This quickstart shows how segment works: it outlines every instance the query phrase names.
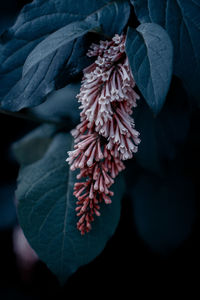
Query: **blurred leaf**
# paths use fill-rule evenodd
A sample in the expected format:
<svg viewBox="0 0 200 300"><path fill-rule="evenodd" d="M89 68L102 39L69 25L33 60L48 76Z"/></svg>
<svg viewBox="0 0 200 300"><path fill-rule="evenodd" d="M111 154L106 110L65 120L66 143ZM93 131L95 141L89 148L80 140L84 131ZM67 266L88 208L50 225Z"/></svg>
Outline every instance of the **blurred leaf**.
<svg viewBox="0 0 200 300"><path fill-rule="evenodd" d="M137 130L140 132L141 141L138 152L136 154L136 160L145 169L155 172L159 174L163 172L166 165L176 157L182 148L188 136L190 125L190 108L189 110L186 94L179 82L175 78L172 84L172 88L169 93L164 107L159 115L156 118L142 99L134 113L134 117Z"/></svg>
<svg viewBox="0 0 200 300"><path fill-rule="evenodd" d="M36 129L32 131L20 140L14 143L12 147L15 157L20 165L23 167L27 165L31 164L41 159L47 150L57 129L56 126L50 125L45 124L36 128Z"/></svg>
<svg viewBox="0 0 200 300"><path fill-rule="evenodd" d="M180 244L188 238L192 230L196 215L194 188L192 182L187 178L171 169L167 177L161 178L152 175L142 175L132 189L134 222L140 237L145 241L153 251L166 254L177 248Z"/></svg>
<svg viewBox="0 0 200 300"><path fill-rule="evenodd" d="M147 23L139 26L136 30L129 27L126 40L126 51L135 81L138 87L148 104L155 114L159 113L163 105L170 85L172 73L172 66L173 50L171 41L166 31L160 26L156 24Z"/></svg>
<svg viewBox="0 0 200 300"><path fill-rule="evenodd" d="M55 91L48 96L46 101L40 105L29 110L32 114L44 120L50 121L61 122L66 122L67 127L71 127L75 125L79 122L80 116L79 104L76 96L79 92L80 88L80 84L81 83L78 82L67 85L65 88Z"/></svg>
<svg viewBox="0 0 200 300"><path fill-rule="evenodd" d="M158 147L158 138L156 132L156 119L153 114L152 112L147 105L141 105L136 109L138 110L135 117L135 121L137 128L140 133L141 142L139 146L138 152L136 153L135 157L138 163L145 169L153 171L157 173L160 173L162 169L161 160L160 162L161 159Z"/></svg>
<svg viewBox="0 0 200 300"><path fill-rule="evenodd" d="M14 202L14 196L15 184L5 184L7 185L0 186L0 230L11 228L15 225L17 219L16 218L16 208Z"/></svg>
<svg viewBox="0 0 200 300"><path fill-rule="evenodd" d="M112 36L115 33L120 33L126 24L129 17L130 7L127 1L120 1L102 0L98 1L80 0L75 1L69 0L62 0L58 1L54 0L45 1L41 0L34 0L33 2L25 6L22 10L13 26L1 36L0 55L0 97L3 109L16 111L22 108L37 105L42 102L49 93L55 89L55 84L54 79L70 58L75 50L77 63L74 62L69 65L74 69L69 72L70 76L74 75L76 65L79 70L83 67L83 58L81 58L81 67L79 64L78 55L78 46L81 42L77 40L62 47L57 51L46 58L39 64L34 67L23 79L21 79L22 71L22 67L26 59L32 50L43 40L50 34L71 23L77 21L82 21L87 17L94 18L103 25L103 29L107 34ZM80 56L83 57L83 50L80 46ZM50 48L45 49L48 52Z"/></svg>
<svg viewBox="0 0 200 300"><path fill-rule="evenodd" d="M158 23L166 29L172 40L174 47L174 73L183 80L184 84L187 88L188 94L194 96L199 102L200 88L199 82L200 78L200 7L200 2L197 0L187 1L189 0L168 0L164 1L156 0L130 0L134 6L137 17L141 23L151 22Z"/></svg>
<svg viewBox="0 0 200 300"><path fill-rule="evenodd" d="M61 133L56 136L42 159L22 169L19 175L16 196L19 201L18 212L20 223L29 242L38 255L57 276L62 283L81 266L90 262L104 249L106 243L114 233L119 221L120 215L121 198L124 192L124 181L116 183L113 189L116 193L113 199L112 205L108 206L102 203L101 212L101 217L95 219L91 232L83 237L76 228L77 218L75 210L76 204L76 200L73 194L73 186L76 179L76 172L71 172L68 165L65 161L67 154L67 150L71 150L71 136Z"/></svg>

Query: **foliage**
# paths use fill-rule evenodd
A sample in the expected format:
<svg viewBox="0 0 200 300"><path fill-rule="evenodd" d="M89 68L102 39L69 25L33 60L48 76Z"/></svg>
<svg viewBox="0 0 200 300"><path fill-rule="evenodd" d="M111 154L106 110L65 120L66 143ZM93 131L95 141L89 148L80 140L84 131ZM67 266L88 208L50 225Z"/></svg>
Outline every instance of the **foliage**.
<svg viewBox="0 0 200 300"><path fill-rule="evenodd" d="M76 228L76 214L75 209L76 205L76 201L73 195L73 186L76 179L76 172L71 172L64 162L66 157L66 151L71 149L72 139L69 134L63 133L58 133L51 143L41 159L35 158L33 162L23 167L19 174L18 185L16 196L19 202L18 209L19 220L27 238L40 257L57 276L61 282L65 281L78 267L91 261L101 252L107 241L114 232L118 223L120 215L120 201L124 192L123 182L120 183L121 187L117 193L114 201L112 207L103 207L101 211L102 215L97 221L91 234L83 238ZM31 143L33 138L40 137L43 132L43 128L39 128L34 136L25 138ZM25 149L24 157L26 157L26 150L24 146L20 145L17 150ZM27 142L24 139L21 143Z"/></svg>
<svg viewBox="0 0 200 300"><path fill-rule="evenodd" d="M91 5L88 0L80 1L60 1L52 0L48 1L36 0L23 8L17 19L15 24L7 31L3 33L1 37L0 56L0 93L1 105L4 109L16 111L24 107L28 107L37 105L44 101L46 96L55 89L55 78L64 66L66 69L68 62L73 65L72 59L76 60L82 47L82 42L77 38L90 30L94 29L99 24L106 33L111 36L122 31L128 19L130 7L126 1L113 1L107 0L93 1ZM43 53L49 52L43 61L33 61L34 67L27 72L30 58L37 50L41 51L41 47ZM77 25L79 28L79 34L74 35ZM22 78L22 69L25 62L24 76ZM60 39L60 44L57 44L56 39ZM87 52L82 50L82 56ZM53 42L54 46L55 51L53 51ZM51 45L46 46L49 42ZM39 53L38 58L42 55ZM56 45L59 47L55 49Z"/></svg>
<svg viewBox="0 0 200 300"><path fill-rule="evenodd" d="M164 1L156 0L131 0L138 18L141 23L150 22L160 24L168 33L173 43L174 49L174 74L181 78L187 91L189 96L191 96L199 102L200 87L198 83L200 76L200 56L199 58L200 46L199 40L200 32L200 2L197 0L192 1L184 0L168 0Z"/></svg>
<svg viewBox="0 0 200 300"><path fill-rule="evenodd" d="M126 50L136 83L141 92L149 105L155 113L158 113L161 109L165 100L170 84L172 72L172 62L173 52L171 40L165 30L156 24L146 23L137 27L136 30L129 28L127 34Z"/></svg>
<svg viewBox="0 0 200 300"><path fill-rule="evenodd" d="M140 236L154 251L165 253L174 249L189 235L195 218L194 207L194 188L187 176L180 174L180 165L179 157L188 137L192 110L198 108L200 89L200 0L102 0L98 1L80 0L34 0L22 9L14 25L4 32L0 38L0 102L1 110L17 112L25 107L31 115L53 125L44 124L14 145L15 156L20 166L16 195L18 202L18 213L19 221L28 240L39 256L56 275L62 283L79 267L90 262L102 251L106 243L114 233L119 221L121 202L125 188L123 177L114 185L115 195L111 206L102 208L102 216L95 222L92 232L82 238L76 229L75 200L71 189L75 179L65 160L72 143L68 132L79 121L79 112L75 97L78 92L83 69L94 61L86 56L91 43L104 39L109 39L115 34L126 33L126 51L134 78L141 97L139 106L135 111L134 116L137 129L141 132L141 145L134 162L127 166L128 174L126 190L133 203L133 217ZM135 169L138 173L133 176L137 181L134 185L129 174L133 174ZM179 213L178 222L174 221ZM157 229L162 225L163 231ZM171 234L173 226L176 230ZM183 221L187 220L184 228Z"/></svg>

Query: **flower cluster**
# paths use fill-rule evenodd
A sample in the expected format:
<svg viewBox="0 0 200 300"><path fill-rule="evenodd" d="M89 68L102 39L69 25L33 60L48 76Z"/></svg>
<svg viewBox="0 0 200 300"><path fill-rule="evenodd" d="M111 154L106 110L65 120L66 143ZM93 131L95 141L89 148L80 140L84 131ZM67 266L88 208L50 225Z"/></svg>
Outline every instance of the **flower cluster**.
<svg viewBox="0 0 200 300"><path fill-rule="evenodd" d="M78 199L76 208L78 219L77 227L83 234L91 230L91 223L94 219L94 215L100 216L100 208L99 204L103 201L107 204L111 203L111 197L113 193L110 188L119 172L125 168L123 161L132 158L133 153L137 152L137 145L140 143L139 134L134 128L134 121L131 116L133 107L136 107L136 100L140 98L134 90L135 82L129 66L128 58L125 53L125 35L115 35L111 41L100 41L100 45L92 44L87 56L97 56L96 61L84 70L84 75L80 92L77 96L78 100L81 104L81 123L71 132L75 140L74 150L68 152L68 156L67 160L71 166L71 170L80 169L77 179L83 179L83 181L75 183L74 188L74 195Z"/></svg>

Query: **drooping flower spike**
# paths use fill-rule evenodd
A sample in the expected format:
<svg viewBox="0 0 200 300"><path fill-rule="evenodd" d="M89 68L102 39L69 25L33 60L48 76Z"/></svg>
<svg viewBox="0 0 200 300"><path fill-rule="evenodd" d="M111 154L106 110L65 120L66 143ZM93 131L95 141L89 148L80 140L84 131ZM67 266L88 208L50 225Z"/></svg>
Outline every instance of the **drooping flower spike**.
<svg viewBox="0 0 200 300"><path fill-rule="evenodd" d="M80 169L80 172L77 178L80 182L75 183L74 188L74 194L77 199L77 205L76 210L79 220L76 227L83 233L91 231L91 223L94 219L94 215L100 216L100 204L103 200L107 205L112 202L111 198L114 194L110 189L114 182L114 178L125 168L123 161L132 158L137 149L140 142L139 134L135 129L134 121L131 116L133 107L136 107L136 100L140 98L134 90L135 82L129 66L128 58L125 53L125 35L115 35L111 41L100 41L100 45L92 44L87 56L97 56L96 61L85 69L80 92L77 96L78 100L81 104L81 123L72 132L74 139L74 150L68 152L67 162L71 165L71 170Z"/></svg>

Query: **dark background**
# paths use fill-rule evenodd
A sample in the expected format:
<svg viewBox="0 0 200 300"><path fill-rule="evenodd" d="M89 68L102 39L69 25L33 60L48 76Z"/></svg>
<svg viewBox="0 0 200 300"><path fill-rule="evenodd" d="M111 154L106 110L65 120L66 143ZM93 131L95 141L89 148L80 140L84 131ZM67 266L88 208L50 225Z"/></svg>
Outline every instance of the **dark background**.
<svg viewBox="0 0 200 300"><path fill-rule="evenodd" d="M12 227L10 224L6 229L0 228L0 300L11 299L43 299L47 297L50 299L61 298L68 298L71 293L76 297L80 292L83 297L93 296L93 298L100 294L107 296L109 292L112 296L120 291L124 293L124 299L128 294L135 298L137 292L139 292L141 298L144 293L149 297L155 294L159 294L161 300L167 292L178 291L179 294L186 289L192 291L199 287L199 272L200 264L199 258L200 252L199 242L200 238L199 233L199 207L198 200L196 205L197 213L197 217L190 235L183 243L169 254L163 255L152 251L142 240L138 235L131 218L130 200L126 197L123 202L122 207L122 217L116 233L108 243L101 255L88 265L81 268L71 277L65 287L60 288L56 279L42 262L37 263L31 274L28 274L25 280L22 277L16 262L16 258L13 251L12 236ZM17 177L18 167L10 150L10 145L38 124L10 116L0 114L0 136L1 140L0 155L0 202L9 201L13 212L14 208L13 203L14 195L15 181ZM0 33L14 22L15 16L23 4L32 1L6 0L6 2L0 2ZM191 148L189 138L185 146L185 156L187 152L190 159L187 163L190 175L196 187L197 198L199 195L199 191L198 187L199 181L198 169L199 165L199 153L200 147L198 139ZM189 135L194 138L199 136L200 129L199 122L199 113L194 111Z"/></svg>

